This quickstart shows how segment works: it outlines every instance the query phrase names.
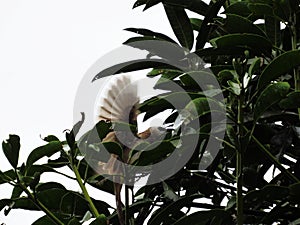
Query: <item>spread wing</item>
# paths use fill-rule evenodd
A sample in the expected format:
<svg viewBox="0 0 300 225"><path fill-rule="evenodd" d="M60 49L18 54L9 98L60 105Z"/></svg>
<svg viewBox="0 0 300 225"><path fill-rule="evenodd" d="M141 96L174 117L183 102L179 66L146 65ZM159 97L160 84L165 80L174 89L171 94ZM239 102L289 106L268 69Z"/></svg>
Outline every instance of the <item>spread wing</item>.
<svg viewBox="0 0 300 225"><path fill-rule="evenodd" d="M136 120L137 112L137 106L139 99L137 93L137 86L132 83L129 77L123 76L121 77L117 77L111 85L107 91L106 96L102 100L99 110L98 119L112 122L121 121L129 123L132 123L132 120Z"/></svg>

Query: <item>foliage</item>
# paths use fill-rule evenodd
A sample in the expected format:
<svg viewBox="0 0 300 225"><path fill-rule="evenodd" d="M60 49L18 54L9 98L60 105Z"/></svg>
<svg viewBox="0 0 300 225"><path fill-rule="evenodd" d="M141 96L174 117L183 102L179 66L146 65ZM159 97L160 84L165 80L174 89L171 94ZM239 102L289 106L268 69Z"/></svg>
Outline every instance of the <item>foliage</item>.
<svg viewBox="0 0 300 225"><path fill-rule="evenodd" d="M202 58L220 84L225 101L227 120L225 140L219 140L221 147L216 157L205 170L199 170L198 166L203 157L206 140L215 134L210 130L211 124L210 112L206 110L202 90L192 82L195 67L191 68L187 64L184 72L168 65L168 59L162 56L162 62L144 61L119 70L118 73L153 68L148 77L161 76L157 88L171 91L145 101L139 109L146 114L145 118L150 118L165 109L174 110L172 115L166 120L166 124L174 125L179 111L187 109L189 104L175 111L173 106L166 103L166 99L182 95L176 90L170 89L167 80L175 82L190 95L193 102L198 106L196 119L200 121L201 128L195 132L199 137L197 150L184 168L162 183L142 187L134 194L133 203L123 208L127 216L126 224L143 225L147 218L149 225L163 224L168 225L191 224L195 225L220 224L299 224L300 216L300 110L300 74L299 70L300 60L299 40L300 34L300 8L298 0L261 0L257 1L215 0L207 4L200 0L138 0L133 7L143 6L145 10L163 5L177 40L173 40L166 35L145 29L131 28L126 29L139 35L124 42L128 44L141 40L160 40L184 47ZM106 219L111 224L119 224L116 212L111 212L112 207L102 201L91 198L86 191L85 185L89 184L105 192L113 193L112 182L106 180L101 176L96 176L85 160L81 158L76 144L83 144L87 151L93 151L96 144L93 139L95 129L99 131L102 137L110 131L110 125L100 122L86 136L86 143L75 143L75 137L80 121L70 132L66 132L66 141L59 140L54 136L45 137L47 144L32 151L26 162L18 167L19 137L13 134L2 145L5 154L13 169L0 173L0 184L8 183L14 186L13 192L10 198L0 200L0 208L7 215L11 209L42 210L47 214L33 224L81 224L89 211L95 219L91 224L106 224ZM83 192L79 193L68 190L60 184L53 182L39 183L40 176L45 173L58 173L57 168L69 167L74 173L76 178L65 175L67 179L76 179ZM147 165L164 159L172 149L173 143L180 135L180 131L164 139L152 155L145 153L134 159L137 165ZM38 163L42 157L50 157L58 152L60 157L43 164ZM173 57L179 61L190 60L186 54ZM198 18L188 18L188 10L196 13ZM114 145L111 151L116 154L119 148ZM207 71L206 67L196 69Z"/></svg>

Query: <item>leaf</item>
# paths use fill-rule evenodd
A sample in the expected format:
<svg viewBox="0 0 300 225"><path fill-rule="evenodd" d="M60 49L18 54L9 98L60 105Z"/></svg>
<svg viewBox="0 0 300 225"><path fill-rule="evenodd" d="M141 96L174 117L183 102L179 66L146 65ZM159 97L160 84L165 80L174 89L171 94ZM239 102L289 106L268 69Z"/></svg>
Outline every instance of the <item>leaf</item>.
<svg viewBox="0 0 300 225"><path fill-rule="evenodd" d="M73 217L68 223L67 225L80 225L81 224L77 218Z"/></svg>
<svg viewBox="0 0 300 225"><path fill-rule="evenodd" d="M100 216L98 217L89 224L90 225L107 225L107 219L105 215L104 214L100 214L102 215L98 215Z"/></svg>
<svg viewBox="0 0 300 225"><path fill-rule="evenodd" d="M15 135L9 135L9 139L6 139L8 140L2 142L2 148L5 155L9 162L13 168L17 168L18 161L19 157L20 145L20 140L19 136Z"/></svg>
<svg viewBox="0 0 300 225"><path fill-rule="evenodd" d="M164 5L165 11L174 33L176 36L180 44L184 47L190 50L192 49L194 41L194 37L192 27L189 19L184 9L177 7L166 5Z"/></svg>
<svg viewBox="0 0 300 225"><path fill-rule="evenodd" d="M283 109L293 109L300 108L300 92L298 91L294 92L292 92L287 95L286 98L283 99L279 102L279 106Z"/></svg>
<svg viewBox="0 0 300 225"><path fill-rule="evenodd" d="M53 141L43 146L41 146L33 150L29 155L27 159L26 166L28 169L34 163L40 159L46 156L47 157L49 157L58 152L61 150L62 150L62 143L59 141Z"/></svg>
<svg viewBox="0 0 300 225"><path fill-rule="evenodd" d="M185 110L190 113L190 119L192 120L204 115L208 113L216 112L217 111L223 113L221 112L225 112L223 107L221 103L213 99L205 97L201 97L193 100L185 107Z"/></svg>
<svg viewBox="0 0 300 225"><path fill-rule="evenodd" d="M270 5L261 3L252 3L248 4L248 6L249 10L255 14L256 15L263 16L261 17L268 16L274 16L273 12L273 8Z"/></svg>
<svg viewBox="0 0 300 225"><path fill-rule="evenodd" d="M261 58L255 58L253 62L251 64L249 68L248 73L249 77L250 77L256 73L259 69L261 64Z"/></svg>
<svg viewBox="0 0 300 225"><path fill-rule="evenodd" d="M225 13L239 15L246 18L252 13L248 7L248 3L245 1L239 1L241 2L236 2L232 4L231 4L225 9Z"/></svg>
<svg viewBox="0 0 300 225"><path fill-rule="evenodd" d="M194 194L194 195L183 197L174 202L173 202L165 207L162 207L158 209L158 211L152 215L148 223L148 225L159 225L171 216L179 211L184 207L188 207L192 202L195 199L203 197L203 195L198 194ZM189 223L192 224L194 225L194 223Z"/></svg>
<svg viewBox="0 0 300 225"><path fill-rule="evenodd" d="M175 6L181 7L197 13L201 15L206 15L209 8L209 7L204 1L200 0L184 0L186 1L178 0L166 0L162 2L166 3L164 4Z"/></svg>
<svg viewBox="0 0 300 225"><path fill-rule="evenodd" d="M263 113L269 108L276 103L283 99L287 94L290 88L290 85L286 82L279 82L277 83L271 84L266 87L266 88L259 96L254 107L254 120L258 120Z"/></svg>
<svg viewBox="0 0 300 225"><path fill-rule="evenodd" d="M269 55L270 55L271 50L272 48L272 44L269 40L262 36L255 34L244 33L242 34L230 34L215 38L211 40L210 41L213 46L217 48L236 47L250 48L253 51L258 54L263 53Z"/></svg>
<svg viewBox="0 0 300 225"><path fill-rule="evenodd" d="M191 224L196 225L217 224L221 225L222 224L233 224L233 222L230 213L220 209L213 209L215 210L203 211L192 213L192 214L182 218L173 224L174 225L182 225ZM220 222L217 223L216 220Z"/></svg>
<svg viewBox="0 0 300 225"><path fill-rule="evenodd" d="M93 82L98 79L116 74L129 72L146 69L153 68L177 69L176 67L170 65L168 61L159 59L140 59L138 60L134 60L127 62L118 64L105 69L101 71L93 78L92 82Z"/></svg>
<svg viewBox="0 0 300 225"><path fill-rule="evenodd" d="M261 89L272 81L280 76L290 72L292 69L300 65L300 50L293 50L284 53L272 60L266 67L262 72L262 73L259 78L258 83L258 88Z"/></svg>
<svg viewBox="0 0 300 225"><path fill-rule="evenodd" d="M147 146L143 151L138 152L140 155L135 163L136 166L145 166L147 165L154 164L160 161L169 154L173 152L175 148L175 147L171 142L167 141L163 141L159 144L156 142Z"/></svg>
<svg viewBox="0 0 300 225"><path fill-rule="evenodd" d="M126 28L125 31L128 31L138 34L145 36L150 36L156 38L157 38L168 41L173 43L177 43L175 41L166 35L161 33L151 31L151 30L140 28Z"/></svg>
<svg viewBox="0 0 300 225"><path fill-rule="evenodd" d="M192 29L196 31L199 31L201 27L202 21L201 19L195 18L190 18L190 22L192 26Z"/></svg>
<svg viewBox="0 0 300 225"><path fill-rule="evenodd" d="M256 34L263 37L266 37L265 33L256 25L251 21L244 17L238 15L232 14L228 14L227 12L226 16L227 16L225 23L222 27L225 30L229 33L231 34L234 33L243 33Z"/></svg>
<svg viewBox="0 0 300 225"><path fill-rule="evenodd" d="M217 15L219 12L222 6L225 4L226 0L219 0L214 2L212 1L211 0L209 7L206 11L207 11L205 15L206 15L201 25L198 35L196 39L196 50L199 50L205 47L203 46L208 42L208 38L210 35L212 26L214 26L214 18L218 16Z"/></svg>
<svg viewBox="0 0 300 225"><path fill-rule="evenodd" d="M9 170L5 172L0 171L0 184L6 183L8 182L16 179L16 174L14 170Z"/></svg>

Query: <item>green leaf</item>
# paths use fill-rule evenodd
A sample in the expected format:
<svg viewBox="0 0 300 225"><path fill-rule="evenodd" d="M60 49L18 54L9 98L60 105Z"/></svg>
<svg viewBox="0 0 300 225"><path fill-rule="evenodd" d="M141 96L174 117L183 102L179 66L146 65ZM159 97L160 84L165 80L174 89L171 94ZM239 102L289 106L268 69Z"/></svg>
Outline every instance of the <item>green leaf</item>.
<svg viewBox="0 0 300 225"><path fill-rule="evenodd" d="M233 222L230 213L220 209L213 209L215 210L203 211L192 213L192 214L182 218L173 224L174 225L185 225L189 224L198 225L217 224L221 225L222 224L232 224ZM217 220L218 222L218 223L216 222Z"/></svg>
<svg viewBox="0 0 300 225"><path fill-rule="evenodd" d="M242 34L230 34L215 38L211 40L210 41L213 46L217 48L236 47L250 48L251 49L258 54L263 53L269 55L270 55L270 53L272 48L272 44L269 40L262 36L255 34L244 33Z"/></svg>
<svg viewBox="0 0 300 225"><path fill-rule="evenodd" d="M191 50L193 46L194 40L193 30L189 19L184 9L177 7L170 6L166 5L164 5L165 10L170 23L172 27L173 31L177 38L180 44L184 47L190 50Z"/></svg>
<svg viewBox="0 0 300 225"><path fill-rule="evenodd" d="M254 120L258 120L263 113L269 108L276 103L283 99L287 94L290 88L290 85L286 82L279 82L277 83L271 84L266 87L266 88L259 96L254 107Z"/></svg>
<svg viewBox="0 0 300 225"><path fill-rule="evenodd" d="M227 17L224 26L222 26L222 28L231 34L234 33L243 33L256 34L263 37L267 36L265 34L257 25L253 24L253 22L244 17L238 15L232 14L226 14Z"/></svg>
<svg viewBox="0 0 300 225"><path fill-rule="evenodd" d="M279 106L283 109L295 109L300 108L300 92L298 91L296 92L292 92L287 95L285 99L283 99L279 102Z"/></svg>
<svg viewBox="0 0 300 225"><path fill-rule="evenodd" d="M144 60L138 59L140 60L134 60L127 62L118 64L105 69L101 71L93 78L92 82L93 82L98 79L115 74L130 72L135 71L152 68L169 69L177 69L176 67L169 65L169 62L165 60L157 59L142 59Z"/></svg>
<svg viewBox="0 0 300 225"><path fill-rule="evenodd" d="M20 140L19 136L15 135L9 135L9 139L6 139L8 140L2 142L2 148L5 155L9 162L13 168L17 168L18 161L19 157L20 145Z"/></svg>
<svg viewBox="0 0 300 225"><path fill-rule="evenodd" d="M252 13L248 7L248 3L245 1L239 1L241 2L236 2L232 4L229 5L225 10L226 13L230 14L234 14L239 15L243 17L247 17L246 18Z"/></svg>
<svg viewBox="0 0 300 225"><path fill-rule="evenodd" d="M192 120L204 115L208 113L219 111L217 112L225 112L223 107L221 103L213 99L205 97L201 97L193 100L189 103L187 105L185 108L186 111L190 113L190 119Z"/></svg>
<svg viewBox="0 0 300 225"><path fill-rule="evenodd" d="M9 170L5 172L0 171L0 184L6 183L10 181L12 181L16 179L16 174L14 170Z"/></svg>
<svg viewBox="0 0 300 225"><path fill-rule="evenodd" d="M209 7L204 1L200 0L184 0L186 1L178 0L164 0L163 2L168 5L176 6L184 8L197 13L201 15L206 15L209 8Z"/></svg>
<svg viewBox="0 0 300 225"><path fill-rule="evenodd" d="M196 50L199 50L203 48L208 41L208 39L211 33L211 30L214 25L214 18L216 18L222 6L225 4L226 0L219 0L217 1L211 1L205 15L206 15L202 23L196 39Z"/></svg>
<svg viewBox="0 0 300 225"><path fill-rule="evenodd" d="M66 189L62 184L54 182L48 182L46 183L42 183L38 184L36 188L36 192L40 192L45 191L51 189L59 189L66 190Z"/></svg>
<svg viewBox="0 0 300 225"><path fill-rule="evenodd" d="M152 215L148 223L148 225L159 225L170 217L173 215L171 214L175 214L179 211L184 207L186 207L190 205L194 199L200 198L204 196L203 195L197 194L189 196L186 197L183 197L174 202L173 202L165 207L162 207L158 209L158 211ZM192 224L194 225L194 223L189 223Z"/></svg>
<svg viewBox="0 0 300 225"><path fill-rule="evenodd" d="M101 214L101 215L91 222L89 225L107 225L107 219L105 215L103 214Z"/></svg>
<svg viewBox="0 0 300 225"><path fill-rule="evenodd" d="M260 68L261 62L261 58L255 58L253 62L251 64L249 68L248 73L249 77L250 77L256 73Z"/></svg>
<svg viewBox="0 0 300 225"><path fill-rule="evenodd" d="M26 166L28 169L34 163L40 159L46 156L47 157L49 157L58 152L61 150L62 150L62 143L59 141L53 141L43 146L41 146L33 150L30 154L27 159Z"/></svg>
<svg viewBox="0 0 300 225"><path fill-rule="evenodd" d="M190 22L192 26L192 29L196 31L199 31L201 27L202 21L201 19L195 18L190 18Z"/></svg>
<svg viewBox="0 0 300 225"><path fill-rule="evenodd" d="M267 16L272 16L274 15L273 10L273 9L270 5L261 3L252 3L248 4L248 6L249 10L255 14L255 15L264 16L262 17L269 15Z"/></svg>
<svg viewBox="0 0 300 225"><path fill-rule="evenodd" d="M73 217L68 223L67 225L80 225L81 224L77 218Z"/></svg>
<svg viewBox="0 0 300 225"><path fill-rule="evenodd" d="M237 83L230 80L227 81L227 82L230 88L229 89L232 93L238 96L240 95L241 91L241 89L240 84Z"/></svg>
<svg viewBox="0 0 300 225"><path fill-rule="evenodd" d="M288 73L294 68L300 65L300 50L293 50L284 53L272 60L266 67L262 72L262 73L259 78L258 83L258 88L260 89L267 85L268 84L273 80L277 78L282 75L284 75Z"/></svg>
<svg viewBox="0 0 300 225"><path fill-rule="evenodd" d="M151 30L140 28L126 28L125 31L128 31L145 36L150 36L154 38L158 38L164 40L174 43L176 43L175 41L166 35L161 33L151 31Z"/></svg>
<svg viewBox="0 0 300 225"><path fill-rule="evenodd" d="M173 152L175 148L175 147L171 142L167 141L163 141L159 143L155 142L154 143L147 146L144 150L137 153L135 154L140 154L140 155L135 163L136 166L145 166L147 165L154 164L160 161L169 154Z"/></svg>

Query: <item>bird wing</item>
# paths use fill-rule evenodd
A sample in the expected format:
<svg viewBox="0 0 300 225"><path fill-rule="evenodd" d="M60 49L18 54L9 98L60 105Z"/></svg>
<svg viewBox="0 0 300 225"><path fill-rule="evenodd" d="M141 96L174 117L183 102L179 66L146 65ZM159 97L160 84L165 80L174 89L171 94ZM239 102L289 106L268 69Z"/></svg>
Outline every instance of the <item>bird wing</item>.
<svg viewBox="0 0 300 225"><path fill-rule="evenodd" d="M120 121L125 122L131 123L136 118L137 114L137 104L139 100L137 93L137 86L132 83L130 78L126 76L121 76L123 77L118 77L114 80L105 94L107 95L102 99L99 109L98 119L107 121L116 122Z"/></svg>

